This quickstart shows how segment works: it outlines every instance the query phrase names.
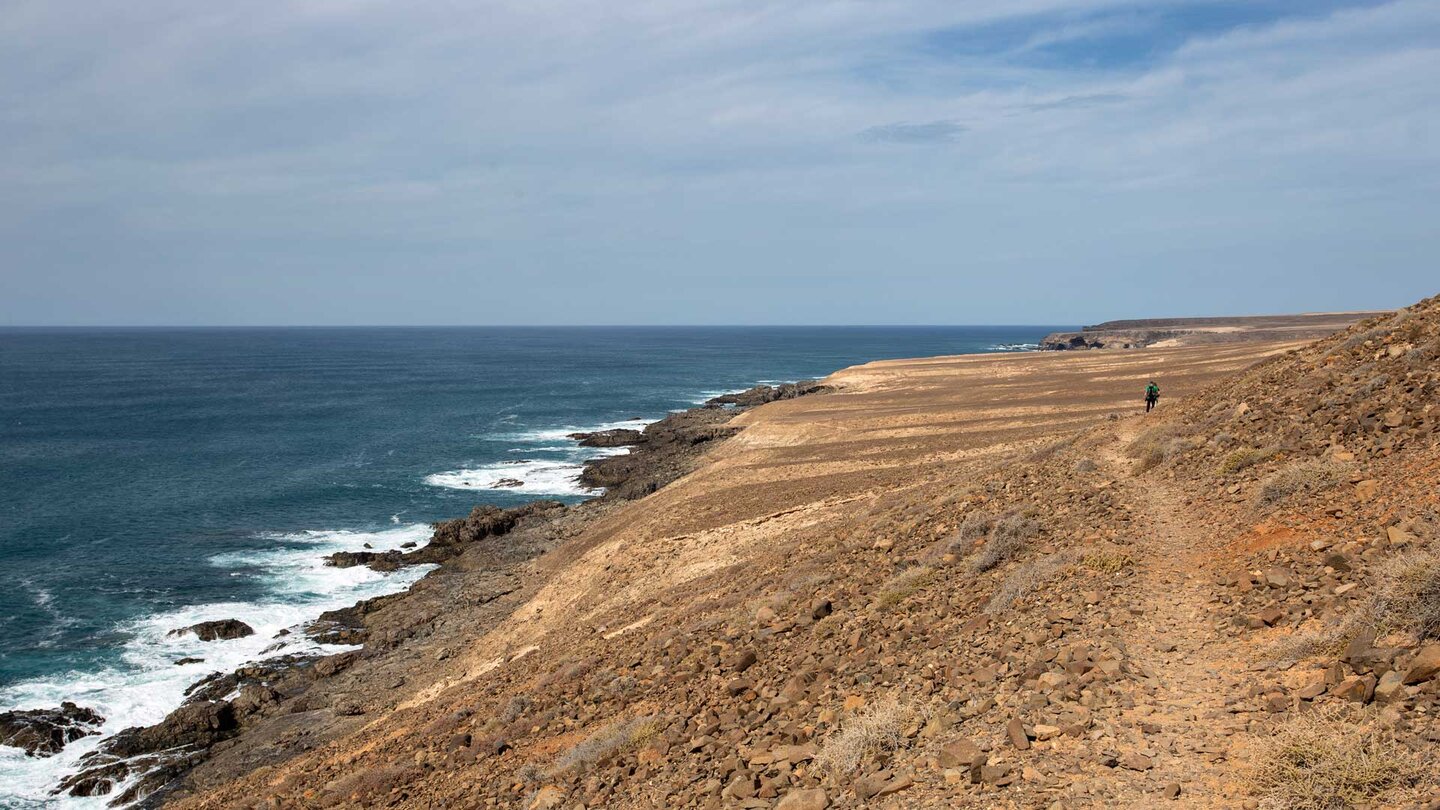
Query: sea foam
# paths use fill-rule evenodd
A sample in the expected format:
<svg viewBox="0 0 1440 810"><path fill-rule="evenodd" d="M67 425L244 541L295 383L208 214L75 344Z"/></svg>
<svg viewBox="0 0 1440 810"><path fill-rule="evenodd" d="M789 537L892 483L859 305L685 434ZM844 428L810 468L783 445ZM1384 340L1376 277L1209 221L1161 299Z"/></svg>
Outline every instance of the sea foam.
<svg viewBox="0 0 1440 810"><path fill-rule="evenodd" d="M228 672L249 662L289 654L333 654L353 647L317 644L299 629L324 611L347 606L357 601L405 589L434 566L414 566L384 575L364 567L336 568L324 565L324 555L340 550L386 550L426 541L432 529L421 523L372 532L320 531L268 536L276 544L273 548L216 555L207 562L262 581L266 595L262 600L187 606L121 624L116 630L125 638L118 664L95 672L74 671L51 677L22 681L0 691L0 706L7 710L55 707L67 700L93 709L107 719L100 734L72 742L61 753L49 758L27 758L20 749L0 746L0 808L105 807L107 797L84 798L54 797L48 793L66 776L76 771L79 758L98 747L105 738L127 727L153 725L182 703L186 687L213 672ZM171 630L226 617L242 620L257 631L251 637L203 643L192 634L170 635ZM204 662L177 666L174 661L187 657L203 658ZM276 633L286 629L293 631L277 640Z"/></svg>
<svg viewBox="0 0 1440 810"><path fill-rule="evenodd" d="M568 426L522 431L484 438L514 442L520 445L506 450L508 454L526 455L543 454L543 458L520 458L430 474L423 479L427 485L452 489L516 493L533 496L593 496L602 490L586 487L578 481L587 460L628 453L627 447L607 448L581 447L570 435L620 429L643 430L652 420L628 419L587 426Z"/></svg>

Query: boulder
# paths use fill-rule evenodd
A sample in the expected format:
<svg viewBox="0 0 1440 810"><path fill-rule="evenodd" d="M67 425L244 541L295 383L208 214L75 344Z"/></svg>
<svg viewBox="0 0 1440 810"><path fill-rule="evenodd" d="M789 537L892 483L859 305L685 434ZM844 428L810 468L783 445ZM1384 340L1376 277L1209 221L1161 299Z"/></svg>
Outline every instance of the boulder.
<svg viewBox="0 0 1440 810"><path fill-rule="evenodd" d="M59 708L0 712L0 745L22 748L29 757L46 757L58 753L70 742L99 732L98 728L106 720L91 709L81 707L71 702L64 702Z"/></svg>

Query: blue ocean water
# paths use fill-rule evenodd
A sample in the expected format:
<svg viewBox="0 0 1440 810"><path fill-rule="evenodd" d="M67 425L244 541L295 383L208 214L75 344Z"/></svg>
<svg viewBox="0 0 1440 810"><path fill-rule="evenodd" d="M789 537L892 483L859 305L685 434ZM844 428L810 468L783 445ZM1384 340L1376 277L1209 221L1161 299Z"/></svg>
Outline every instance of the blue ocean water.
<svg viewBox="0 0 1440 810"><path fill-rule="evenodd" d="M423 570L388 575L319 566L320 556L339 548L391 547L428 538L428 522L462 515L479 501L507 505L542 497L581 498L588 494L573 481L582 460L600 451L577 448L566 432L650 421L714 395L760 383L822 376L841 367L874 359L1024 348L1058 326L1025 327L786 327L223 329L0 329L0 710L54 705L72 699L111 718L106 731L161 719L191 680L269 652L273 632L357 599L405 587ZM0 747L1 805L22 806L94 743L88 739L43 764ZM209 645L165 636L166 631L204 618L242 617L261 631L251 639ZM525 482L519 489L491 488L502 477ZM184 654L207 658L203 664L173 665Z"/></svg>

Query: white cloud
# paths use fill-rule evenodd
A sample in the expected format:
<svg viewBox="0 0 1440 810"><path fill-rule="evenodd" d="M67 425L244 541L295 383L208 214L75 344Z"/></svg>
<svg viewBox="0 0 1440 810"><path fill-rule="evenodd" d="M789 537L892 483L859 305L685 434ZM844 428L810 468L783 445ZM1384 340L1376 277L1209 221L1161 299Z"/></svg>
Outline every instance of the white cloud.
<svg viewBox="0 0 1440 810"><path fill-rule="evenodd" d="M27 317L25 300L64 301L50 286L83 276L82 260L35 233L72 220L75 240L156 240L195 273L225 273L275 257L310 268L321 287L340 266L363 264L380 288L419 283L417 267L449 280L464 267L473 289L539 295L523 276L546 277L545 292L599 270L635 289L661 277L682 285L743 264L773 262L782 274L803 266L864 277L877 262L946 290L1025 295L990 278L998 268L1062 276L1054 261L1084 264L1108 295L1135 296L1132 277L1109 269L1115 245L1081 229L1111 229L1134 241L1124 251L1153 258L1229 227L1234 245L1292 244L1312 237L1320 219L1393 217L1385 226L1417 252L1436 245L1413 210L1439 187L1440 6L1408 0L1198 36L1159 58L1108 71L1027 63L1026 51L1108 32L1115 24L1088 12L1157 7L1137 0L986 2L840 0L583 3L565 0L471 4L352 2L199 3L20 0L0 20L0 238L22 247L13 318ZM1036 27L1020 48L947 59L920 46L934 32L1024 18ZM265 320L260 294L203 304L214 319ZM153 256L106 250L114 274L154 273ZM759 281L722 302L736 308L766 292ZM555 320L588 320L577 298ZM949 320L984 319L994 307L981 304ZM519 306L514 320L542 320L547 312ZM703 313L713 296L677 317L713 319ZM810 321L847 303L818 301ZM1237 246L1237 267L1265 253ZM894 149L886 144L922 142L945 149ZM913 319L934 319L933 304L922 301ZM863 320L866 299L839 320ZM910 319L903 300L884 319ZM634 309L632 320L676 320ZM371 313L378 302L357 298L354 308Z"/></svg>

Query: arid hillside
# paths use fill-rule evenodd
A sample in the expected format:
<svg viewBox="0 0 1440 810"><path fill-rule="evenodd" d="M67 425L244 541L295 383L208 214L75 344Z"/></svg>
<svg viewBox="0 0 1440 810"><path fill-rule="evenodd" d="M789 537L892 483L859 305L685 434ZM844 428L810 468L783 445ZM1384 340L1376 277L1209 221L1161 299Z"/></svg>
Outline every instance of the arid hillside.
<svg viewBox="0 0 1440 810"><path fill-rule="evenodd" d="M767 404L733 420L743 431L715 445L697 471L555 538L500 595L482 590L487 571L454 572L431 592L448 594L418 629L370 646L323 700L310 696L269 704L263 733L232 739L168 798L179 807L827 808L866 807L1431 807L1440 699L1440 433L1440 298L1311 344L1243 343L1134 352L979 356L873 363L831 376L836 392ZM1156 413L1142 414L1140 390L1153 377L1166 393Z"/></svg>

